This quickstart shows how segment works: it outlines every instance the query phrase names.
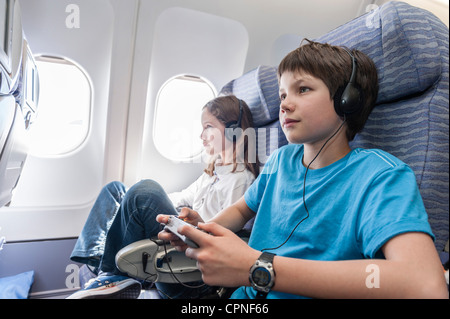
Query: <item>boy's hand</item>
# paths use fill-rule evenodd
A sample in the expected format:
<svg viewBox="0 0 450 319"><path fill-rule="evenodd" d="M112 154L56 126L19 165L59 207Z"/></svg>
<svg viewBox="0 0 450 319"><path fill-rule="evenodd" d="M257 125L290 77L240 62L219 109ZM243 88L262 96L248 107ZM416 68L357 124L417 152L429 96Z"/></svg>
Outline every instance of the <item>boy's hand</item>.
<svg viewBox="0 0 450 319"><path fill-rule="evenodd" d="M197 248L191 248L186 246L186 256L197 260L198 266L202 274L203 281L209 285L216 286L234 287L244 285L249 285L249 270L261 253L249 247L247 243L240 238L230 230L212 222L207 224L200 223L197 229L185 226L180 228L181 233L195 242L201 247Z"/></svg>
<svg viewBox="0 0 450 319"><path fill-rule="evenodd" d="M158 238L165 241L169 241L171 245L175 247L179 251L184 251L188 247L179 237L172 233L164 230L163 230L158 234ZM183 207L178 217L191 224L195 226L200 222L204 222L203 221L199 214L195 211L186 207ZM156 217L157 222L163 224L167 224L168 218L172 215L163 215L161 214Z"/></svg>

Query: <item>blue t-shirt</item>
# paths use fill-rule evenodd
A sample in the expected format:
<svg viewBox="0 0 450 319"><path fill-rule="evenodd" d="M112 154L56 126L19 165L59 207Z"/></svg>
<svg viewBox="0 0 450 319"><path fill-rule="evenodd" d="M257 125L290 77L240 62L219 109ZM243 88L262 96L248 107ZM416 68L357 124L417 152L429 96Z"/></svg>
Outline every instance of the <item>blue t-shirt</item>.
<svg viewBox="0 0 450 319"><path fill-rule="evenodd" d="M383 258L381 247L391 238L405 232L425 232L434 238L428 222L428 218L418 189L414 173L407 165L388 153L375 149L358 149L353 150L342 159L326 167L307 171L305 199L309 215L297 228L287 242L279 248L268 251L281 256L314 260L348 260L368 258ZM303 146L291 144L283 147L273 153L258 178L245 194L245 201L249 208L257 213L249 243L250 247L260 250L277 247L286 240L299 221L307 216L303 199L303 183L306 170L302 163L303 153ZM240 287L231 298L254 298L255 289ZM271 291L266 298L298 298L298 296Z"/></svg>

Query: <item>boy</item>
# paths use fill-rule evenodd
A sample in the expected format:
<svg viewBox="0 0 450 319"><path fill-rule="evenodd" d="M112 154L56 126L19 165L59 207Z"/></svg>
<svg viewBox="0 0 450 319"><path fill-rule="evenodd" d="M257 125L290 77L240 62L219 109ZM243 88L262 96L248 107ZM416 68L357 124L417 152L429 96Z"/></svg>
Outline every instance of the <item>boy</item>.
<svg viewBox="0 0 450 319"><path fill-rule="evenodd" d="M284 132L290 144L273 153L259 177L239 201L219 214L208 223L198 225L204 232L185 226L180 228L180 232L196 242L201 248L188 248L171 234L162 231L159 236L186 250L186 255L197 260L205 282L211 285L243 286L235 291L232 298L297 298L301 297L330 298L448 298L448 293L439 259L433 243L433 237L412 170L398 159L380 150L351 149L349 143L363 127L376 101L378 80L374 63L361 52L309 41L285 57L279 66L280 120ZM233 234L256 213L256 218L248 245ZM195 212L184 215L189 222L196 224L201 221ZM166 217L159 215L158 222L166 222Z"/></svg>

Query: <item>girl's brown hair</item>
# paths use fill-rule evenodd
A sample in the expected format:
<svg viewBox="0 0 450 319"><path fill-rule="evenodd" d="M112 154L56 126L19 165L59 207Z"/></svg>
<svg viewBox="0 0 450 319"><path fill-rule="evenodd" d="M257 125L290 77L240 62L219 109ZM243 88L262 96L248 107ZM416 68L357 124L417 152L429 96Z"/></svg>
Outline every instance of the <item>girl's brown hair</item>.
<svg viewBox="0 0 450 319"><path fill-rule="evenodd" d="M240 114L240 104L242 108L241 123L240 128L244 131L250 128L253 128L253 120L252 115L248 106L243 100L239 100L236 96L232 95L218 97L208 102L203 108L208 110L216 118L225 125L231 122L237 122ZM256 143L248 138L243 134L241 139L240 137L237 141L233 141L233 168L232 172L236 171L238 162L237 157L239 146L243 144L243 152L244 156L243 161L247 169L256 177L258 176L260 164L257 155L252 159L249 159L249 147L255 147ZM211 176L214 174L215 160L208 164L208 166L204 171ZM254 153L256 155L256 149Z"/></svg>

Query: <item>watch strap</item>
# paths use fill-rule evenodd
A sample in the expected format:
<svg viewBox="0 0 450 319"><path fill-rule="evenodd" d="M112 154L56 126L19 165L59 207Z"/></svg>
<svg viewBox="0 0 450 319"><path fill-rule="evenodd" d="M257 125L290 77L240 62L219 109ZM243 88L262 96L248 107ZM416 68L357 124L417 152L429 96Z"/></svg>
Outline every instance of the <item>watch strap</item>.
<svg viewBox="0 0 450 319"><path fill-rule="evenodd" d="M265 252L263 252L258 259L264 262L273 264L273 260L276 254Z"/></svg>

